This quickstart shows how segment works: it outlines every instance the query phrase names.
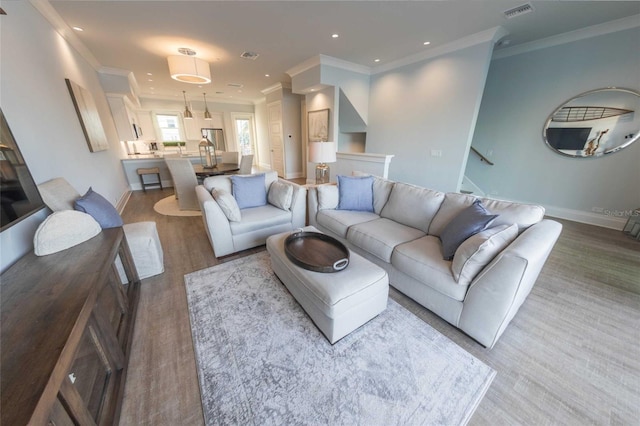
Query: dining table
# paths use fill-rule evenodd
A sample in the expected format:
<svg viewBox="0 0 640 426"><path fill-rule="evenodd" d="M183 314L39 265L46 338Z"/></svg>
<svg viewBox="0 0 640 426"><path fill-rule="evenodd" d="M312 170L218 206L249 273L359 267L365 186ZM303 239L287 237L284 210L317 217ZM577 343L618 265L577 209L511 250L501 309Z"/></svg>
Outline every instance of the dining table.
<svg viewBox="0 0 640 426"><path fill-rule="evenodd" d="M220 163L215 166L211 168L206 168L201 164L193 164L193 168L197 177L203 178L206 177L226 174L230 174L239 170L239 165L231 163Z"/></svg>

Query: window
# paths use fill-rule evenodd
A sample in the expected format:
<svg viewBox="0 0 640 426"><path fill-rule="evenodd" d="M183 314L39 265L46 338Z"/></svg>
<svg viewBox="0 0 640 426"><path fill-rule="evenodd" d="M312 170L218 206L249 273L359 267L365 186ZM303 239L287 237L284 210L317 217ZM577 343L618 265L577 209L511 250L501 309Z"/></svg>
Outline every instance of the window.
<svg viewBox="0 0 640 426"><path fill-rule="evenodd" d="M178 117L177 115L156 115L156 117L160 131L162 135L162 141L167 142L180 141L180 131Z"/></svg>

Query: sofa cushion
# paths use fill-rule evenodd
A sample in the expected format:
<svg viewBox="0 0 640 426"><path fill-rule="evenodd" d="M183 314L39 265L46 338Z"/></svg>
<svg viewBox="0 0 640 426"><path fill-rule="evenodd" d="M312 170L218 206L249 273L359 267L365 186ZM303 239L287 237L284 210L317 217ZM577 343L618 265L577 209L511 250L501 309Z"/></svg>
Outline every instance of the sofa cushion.
<svg viewBox="0 0 640 426"><path fill-rule="evenodd" d="M339 191L337 186L332 184L322 185L317 186L318 206L318 210L332 209L336 209L338 205L339 199Z"/></svg>
<svg viewBox="0 0 640 426"><path fill-rule="evenodd" d="M328 209L319 211L316 217L317 223L322 226L341 237L346 238L348 230L350 226L378 219L380 217L374 213L368 212L341 210L332 210Z"/></svg>
<svg viewBox="0 0 640 426"><path fill-rule="evenodd" d="M338 182L339 200L337 209L342 210L346 210L372 212L374 211L373 204L373 176L367 176L354 177L338 175Z"/></svg>
<svg viewBox="0 0 640 426"><path fill-rule="evenodd" d="M386 218L381 218L375 220L351 226L347 233L347 240L351 243L386 262L390 262L392 253L395 247L399 244L419 238L425 235L424 231L398 223Z"/></svg>
<svg viewBox="0 0 640 426"><path fill-rule="evenodd" d="M268 191L268 202L273 205L281 209L286 210L290 210L292 202L293 196L293 186L283 181L274 181L271 185Z"/></svg>
<svg viewBox="0 0 640 426"><path fill-rule="evenodd" d="M454 278L459 284L468 285L484 267L490 263L496 255L506 248L518 235L518 227L516 223L511 225L501 225L487 229L479 233L472 236L463 242L456 251L455 255L451 264L451 268Z"/></svg>
<svg viewBox="0 0 640 426"><path fill-rule="evenodd" d="M109 201L99 194L93 191L91 187L90 187L86 194L75 201L74 206L76 210L86 213L92 216L100 225L104 229L119 227L123 225L123 221L120 215L113 205Z"/></svg>
<svg viewBox="0 0 640 426"><path fill-rule="evenodd" d="M437 237L431 236L426 236L397 246L393 253L391 261L392 265L400 271L421 282L435 290L447 296L459 301L463 301L469 286L464 285L459 285L454 279L451 270L451 262L443 259L440 241Z"/></svg>
<svg viewBox="0 0 640 426"><path fill-rule="evenodd" d="M275 226L285 224L290 224L292 220L292 213L278 208L269 204L242 210L242 219L238 222L230 222L231 231L233 235L237 235Z"/></svg>
<svg viewBox="0 0 640 426"><path fill-rule="evenodd" d="M435 236L440 237L442 231L447 224L465 208L473 204L477 197L470 195L458 193L447 193L440 208L434 217L429 228L428 234Z"/></svg>
<svg viewBox="0 0 640 426"><path fill-rule="evenodd" d="M267 204L267 190L265 187L265 174L257 174L244 176L239 175L231 176L232 188L232 193L240 209L262 206Z"/></svg>
<svg viewBox="0 0 640 426"><path fill-rule="evenodd" d="M516 222L520 232L534 224L539 222L543 219L545 211L544 207L538 205L517 203L508 201L483 198L482 201L485 207L494 214L500 215L491 225L496 226L506 224L510 225Z"/></svg>
<svg viewBox="0 0 640 426"><path fill-rule="evenodd" d="M213 197L229 221L234 221L236 222L241 220L241 214L240 209L235 199L231 193L219 188L213 188L211 192Z"/></svg>
<svg viewBox="0 0 640 426"><path fill-rule="evenodd" d="M395 183L392 189L387 202L381 212L380 216L391 220L423 231L427 233L431 222L440 207L445 194L440 192L418 187L404 183Z"/></svg>
<svg viewBox="0 0 640 426"><path fill-rule="evenodd" d="M374 212L379 215L387 202L394 185L394 182L375 176L374 175L373 190L373 194Z"/></svg>
<svg viewBox="0 0 640 426"><path fill-rule="evenodd" d="M444 260L451 260L454 256L456 250L467 238L485 229L490 223L494 221L497 215L491 214L482 204L481 200L475 200L473 204L466 208L452 219L443 230L440 236L442 243Z"/></svg>

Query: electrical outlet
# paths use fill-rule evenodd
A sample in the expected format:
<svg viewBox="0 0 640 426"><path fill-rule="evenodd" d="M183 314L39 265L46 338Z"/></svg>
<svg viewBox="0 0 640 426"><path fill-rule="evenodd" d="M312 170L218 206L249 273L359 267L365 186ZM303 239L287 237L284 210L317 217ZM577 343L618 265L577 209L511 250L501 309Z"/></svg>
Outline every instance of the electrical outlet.
<svg viewBox="0 0 640 426"><path fill-rule="evenodd" d="M432 149L431 149L430 153L432 157L442 157L442 150Z"/></svg>

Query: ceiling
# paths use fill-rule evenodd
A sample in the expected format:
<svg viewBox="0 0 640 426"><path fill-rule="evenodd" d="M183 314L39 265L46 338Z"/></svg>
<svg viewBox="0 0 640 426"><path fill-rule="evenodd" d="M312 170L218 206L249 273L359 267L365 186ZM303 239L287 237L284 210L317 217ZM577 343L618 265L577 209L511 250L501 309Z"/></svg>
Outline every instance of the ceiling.
<svg viewBox="0 0 640 426"><path fill-rule="evenodd" d="M143 1L49 0L51 5L69 27L80 27L85 30L72 32L92 54L101 66L131 71L138 83L140 97L163 98L182 97L182 89L190 99L200 99L204 91L208 100L252 102L264 97L261 91L278 83L290 81L287 70L316 55L323 54L375 69L408 56L424 52L473 34L499 26L508 30L509 47L624 17L640 14L640 1L532 1L534 11L508 20L503 14L505 10L524 4L523 0L445 1L180 1ZM179 47L187 47L196 51L198 57L210 62L213 82L202 87L170 79L166 57L177 53ZM246 51L260 53L256 60L243 59L239 56ZM228 84L242 84L240 88Z"/></svg>

